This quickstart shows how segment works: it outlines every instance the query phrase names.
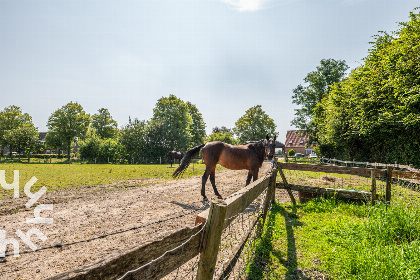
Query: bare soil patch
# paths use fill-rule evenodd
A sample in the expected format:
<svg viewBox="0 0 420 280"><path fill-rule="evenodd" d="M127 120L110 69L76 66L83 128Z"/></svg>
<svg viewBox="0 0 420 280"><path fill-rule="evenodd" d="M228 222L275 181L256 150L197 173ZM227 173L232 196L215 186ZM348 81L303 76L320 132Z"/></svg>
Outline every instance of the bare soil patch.
<svg viewBox="0 0 420 280"><path fill-rule="evenodd" d="M54 210L41 212L42 217L55 219L53 224L26 224L26 218L34 218L33 209L26 210L24 205L28 199L13 199L2 201L0 208L0 230L6 230L6 238L14 238L19 241L21 252L31 250L14 234L17 229L25 233L32 228L37 228L48 237L44 243L34 235L31 240L38 248L84 240L114 232L136 227L176 216L207 206L202 200L200 195L201 183L201 175L190 178L164 182L156 181L132 180L99 186L82 187L68 191L59 191L46 195L40 199L38 203L53 203ZM68 246L23 254L19 257L9 256L1 264L0 279L44 279L92 262L112 253L158 239L186 226L194 226L195 218L199 211L185 216L160 223L153 224L143 228L113 235L100 239ZM216 182L219 191L224 198L244 187L247 171L222 170L216 172ZM206 193L209 198L215 197L209 181L206 186ZM265 163L260 171L260 177L268 171L269 164ZM288 199L282 192L280 200L284 201ZM7 254L13 252L12 246L8 246Z"/></svg>

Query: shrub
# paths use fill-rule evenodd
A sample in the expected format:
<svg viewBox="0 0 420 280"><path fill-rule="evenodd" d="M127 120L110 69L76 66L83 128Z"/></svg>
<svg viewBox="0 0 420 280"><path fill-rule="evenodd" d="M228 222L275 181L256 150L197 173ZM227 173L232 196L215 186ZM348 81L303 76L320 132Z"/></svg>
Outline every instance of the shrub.
<svg viewBox="0 0 420 280"><path fill-rule="evenodd" d="M295 150L291 149L290 149L288 153L288 156L294 156L296 154Z"/></svg>

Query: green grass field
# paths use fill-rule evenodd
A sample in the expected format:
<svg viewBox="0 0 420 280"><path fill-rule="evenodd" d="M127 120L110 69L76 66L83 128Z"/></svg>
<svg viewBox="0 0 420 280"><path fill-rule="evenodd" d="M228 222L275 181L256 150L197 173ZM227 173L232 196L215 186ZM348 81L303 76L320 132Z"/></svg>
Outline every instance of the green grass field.
<svg viewBox="0 0 420 280"><path fill-rule="evenodd" d="M152 179L164 181L173 180L171 176L177 165L172 168L168 165L132 165L110 164L37 164L15 163L9 163L5 164L0 164L0 170L5 170L6 178L6 183L12 183L13 179L14 170L19 170L20 180L19 185L22 191L24 186L33 175L38 179L34 186L36 187L47 186L49 191L62 189L75 188L83 186L90 186L110 183L132 179ZM204 174L205 164L191 164L189 168L184 172L183 178ZM13 191L0 188L0 197L8 195Z"/></svg>
<svg viewBox="0 0 420 280"><path fill-rule="evenodd" d="M302 277L302 273L312 278L326 276L332 279L420 279L420 199L419 193L394 186L393 197L391 205L380 203L374 206L367 204L345 202L334 198L326 199L316 199L299 205L295 209L290 203L282 204L274 204L270 212L261 237L257 242L255 257L247 270L249 279L307 279Z"/></svg>

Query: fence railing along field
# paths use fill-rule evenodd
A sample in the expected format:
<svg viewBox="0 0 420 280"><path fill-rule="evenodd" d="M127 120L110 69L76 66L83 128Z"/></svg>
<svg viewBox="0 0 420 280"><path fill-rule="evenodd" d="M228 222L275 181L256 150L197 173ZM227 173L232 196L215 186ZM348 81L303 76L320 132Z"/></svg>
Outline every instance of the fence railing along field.
<svg viewBox="0 0 420 280"><path fill-rule="evenodd" d="M219 279L223 279L232 274L242 252L253 236L257 236L262 227L268 211L275 196L275 186L277 171L277 165L273 163L270 170L266 175L232 195L224 200L215 200L210 202L210 208L196 216L196 226L183 228L159 240L125 250L115 254L109 255L91 264L54 276L49 280L80 279L160 279L168 275L173 276L177 279L183 279L188 276L196 274L196 279L211 279L215 276ZM190 266L184 269L184 275L178 275L181 267L185 264ZM218 254L226 247L230 247L229 253ZM235 224L239 230L230 230ZM247 261L243 259L244 268Z"/></svg>
<svg viewBox="0 0 420 280"><path fill-rule="evenodd" d="M310 193L320 195L335 195L339 197L369 200L374 204L377 197L377 179L385 183L385 195L384 199L388 204L391 200L391 188L393 184L398 184L415 190L419 189L420 170L416 169L409 165L389 164L350 161L342 161L334 159L318 158L320 159L311 159L312 162L297 163L289 162L279 162L279 172L283 179L283 183L277 183L277 187L289 189L305 193ZM288 184L287 180L283 173L282 169L325 173L344 174L353 175L366 178L370 178L370 183L371 187L370 191L363 191L359 190L316 187L300 184ZM313 164L316 160L320 164Z"/></svg>
<svg viewBox="0 0 420 280"><path fill-rule="evenodd" d="M295 203L292 190L317 194L369 200L374 204L377 198L376 191L376 178L385 178L386 182L385 193L385 200L389 203L391 199L391 178L420 178L420 172L393 170L392 166L387 166L387 169L328 165L322 164L301 164L295 163L273 162L271 169L265 176L242 189L224 200L215 200L210 203L210 208L197 215L195 226L181 229L159 240L154 241L109 255L91 264L54 276L49 280L80 279L183 279L196 276L196 279L226 279L233 275L241 275L249 262L253 257L252 249L256 239L259 235L270 207L275 198L275 188L282 188L287 190L293 203ZM284 170L338 174L346 174L364 177L370 182L372 189L367 191L304 186L303 184L289 184ZM276 182L278 172L284 182ZM243 269L238 269L239 264Z"/></svg>

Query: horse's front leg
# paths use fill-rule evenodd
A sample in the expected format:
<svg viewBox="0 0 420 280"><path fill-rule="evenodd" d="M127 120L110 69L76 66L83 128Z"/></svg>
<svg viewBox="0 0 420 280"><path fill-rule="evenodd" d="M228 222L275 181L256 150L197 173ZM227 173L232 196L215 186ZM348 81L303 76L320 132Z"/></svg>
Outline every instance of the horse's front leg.
<svg viewBox="0 0 420 280"><path fill-rule="evenodd" d="M249 171L246 182L246 186L249 185L250 182L252 177L252 173L250 172Z"/></svg>
<svg viewBox="0 0 420 280"><path fill-rule="evenodd" d="M219 193L216 187L215 180L215 170L213 170L213 171L210 175L210 179L215 195L220 199L222 199L222 197Z"/></svg>
<svg viewBox="0 0 420 280"><path fill-rule="evenodd" d="M256 181L258 179L258 175L259 169L255 169L252 171L253 181Z"/></svg>

